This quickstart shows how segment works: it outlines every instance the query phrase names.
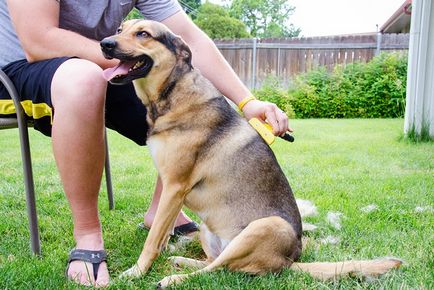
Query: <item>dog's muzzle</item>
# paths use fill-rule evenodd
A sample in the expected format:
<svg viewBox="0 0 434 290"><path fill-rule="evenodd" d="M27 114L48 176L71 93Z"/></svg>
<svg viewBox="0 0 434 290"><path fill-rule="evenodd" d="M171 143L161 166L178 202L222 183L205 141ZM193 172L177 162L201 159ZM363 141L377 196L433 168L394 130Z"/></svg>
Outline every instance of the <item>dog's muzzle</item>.
<svg viewBox="0 0 434 290"><path fill-rule="evenodd" d="M145 54L137 56L133 56L124 53L119 49L118 44L113 38L109 37L104 39L100 42L101 49L105 58L110 59L119 59L120 63L115 67L106 69L103 73L103 77L108 81L113 84L118 84L120 85L128 83L136 79L140 78L144 78L149 73L152 68L154 62L149 56Z"/></svg>

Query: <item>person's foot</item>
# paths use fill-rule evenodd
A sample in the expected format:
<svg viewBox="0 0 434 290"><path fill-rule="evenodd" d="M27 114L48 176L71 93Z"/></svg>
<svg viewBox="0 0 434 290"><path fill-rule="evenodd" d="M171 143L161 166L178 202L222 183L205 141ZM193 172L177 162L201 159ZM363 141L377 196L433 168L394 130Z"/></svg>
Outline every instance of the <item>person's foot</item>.
<svg viewBox="0 0 434 290"><path fill-rule="evenodd" d="M96 281L94 277L93 267L92 263L86 262L79 260L74 260L69 263L67 270L67 278L81 285L99 287L107 287L110 279L108 270L106 262L101 262L100 267L99 265ZM101 234L91 234L89 235L85 235L76 239L77 241L76 249L80 249L97 251L105 249L102 241Z"/></svg>

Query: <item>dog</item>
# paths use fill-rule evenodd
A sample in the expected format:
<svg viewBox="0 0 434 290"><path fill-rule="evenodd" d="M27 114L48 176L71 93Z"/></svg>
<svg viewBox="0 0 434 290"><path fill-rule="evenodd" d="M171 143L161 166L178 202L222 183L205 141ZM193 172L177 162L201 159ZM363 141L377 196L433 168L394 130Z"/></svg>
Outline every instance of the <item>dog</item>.
<svg viewBox="0 0 434 290"><path fill-rule="evenodd" d="M113 84L133 83L138 96L147 108L147 121L149 125L147 144L163 184L160 202L155 218L137 263L120 276L138 277L146 273L157 256L166 247L177 216L184 204L201 218L200 237L201 245L207 257L206 262L180 257L171 257L172 262L179 266L193 266L199 269L189 274L167 276L157 284L160 289L176 284L193 275L214 270L221 267L253 274L263 274L269 272L278 272L285 268L307 272L318 279L332 279L346 275L377 276L400 266L401 260L392 258L364 261L349 261L333 263L296 263L302 252L302 225L299 211L290 186L271 149L243 117L234 110L219 92L192 64L192 53L187 44L161 23L145 20L129 20L122 24L115 35L103 39L100 44L105 57L119 59L121 64L104 72L104 76Z"/></svg>

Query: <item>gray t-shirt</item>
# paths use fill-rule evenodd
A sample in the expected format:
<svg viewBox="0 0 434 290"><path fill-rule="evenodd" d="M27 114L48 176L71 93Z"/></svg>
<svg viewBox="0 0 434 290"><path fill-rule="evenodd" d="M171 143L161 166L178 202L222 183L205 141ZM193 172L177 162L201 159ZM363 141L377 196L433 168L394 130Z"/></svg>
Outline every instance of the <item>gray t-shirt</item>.
<svg viewBox="0 0 434 290"><path fill-rule="evenodd" d="M141 12L146 19L161 21L178 12L181 8L179 4L176 0L105 0L91 1L69 0L60 0L60 6L59 27L73 31L92 39L100 40L107 36L114 34L116 30L126 15L135 7ZM0 0L0 68L11 62L25 58L24 52L19 42L9 16L6 0Z"/></svg>

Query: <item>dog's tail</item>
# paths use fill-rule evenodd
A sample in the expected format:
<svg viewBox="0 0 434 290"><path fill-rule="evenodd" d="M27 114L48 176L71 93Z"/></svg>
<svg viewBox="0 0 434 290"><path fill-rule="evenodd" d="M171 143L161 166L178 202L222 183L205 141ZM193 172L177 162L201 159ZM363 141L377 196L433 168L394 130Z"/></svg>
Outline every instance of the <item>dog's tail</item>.
<svg viewBox="0 0 434 290"><path fill-rule="evenodd" d="M402 263L400 259L387 257L373 260L360 260L358 261L354 260L339 262L324 262L302 263L295 262L291 265L290 269L297 271L306 272L315 278L322 280L337 279L344 276L373 277L381 275L395 268L399 268Z"/></svg>

